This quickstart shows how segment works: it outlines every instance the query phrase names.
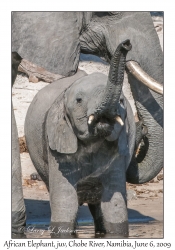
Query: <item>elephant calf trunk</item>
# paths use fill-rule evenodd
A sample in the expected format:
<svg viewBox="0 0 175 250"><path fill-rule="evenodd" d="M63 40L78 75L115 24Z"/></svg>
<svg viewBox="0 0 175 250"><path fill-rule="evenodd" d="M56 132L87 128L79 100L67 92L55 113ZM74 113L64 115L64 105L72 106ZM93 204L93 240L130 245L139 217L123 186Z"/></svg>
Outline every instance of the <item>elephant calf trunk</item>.
<svg viewBox="0 0 175 250"><path fill-rule="evenodd" d="M118 112L116 107L120 97L122 89L123 83L126 58L127 53L131 50L132 46L129 39L126 40L119 44L112 58L109 73L107 83L105 90L100 99L95 109L95 111L91 112L89 117L88 124L91 124L94 119L96 120L100 117L102 116L106 116L108 118L113 119L119 116Z"/></svg>

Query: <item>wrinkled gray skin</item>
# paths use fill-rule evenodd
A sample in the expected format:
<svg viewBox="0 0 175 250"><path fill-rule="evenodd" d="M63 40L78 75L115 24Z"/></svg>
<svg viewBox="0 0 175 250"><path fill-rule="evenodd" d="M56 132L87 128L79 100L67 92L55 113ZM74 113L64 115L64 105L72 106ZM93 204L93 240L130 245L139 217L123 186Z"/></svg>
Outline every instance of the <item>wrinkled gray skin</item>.
<svg viewBox="0 0 175 250"><path fill-rule="evenodd" d="M142 68L153 78L163 84L163 56L159 40L156 32L149 12L53 12L12 12L12 49L17 52L24 58L47 69L48 71L62 75L69 76L73 75L77 71L80 52L87 53L91 53L102 57L110 62L113 54L118 44L129 37L133 46L132 50L127 56L126 60L132 60L137 61ZM127 181L133 183L144 183L154 178L161 169L163 165L163 97L144 86L130 74L128 76L140 121L140 123L137 127L137 146L143 137L145 147L141 157L133 158L127 173ZM149 132L145 137L144 130Z"/></svg>
<svg viewBox="0 0 175 250"><path fill-rule="evenodd" d="M89 22L92 15L92 12L12 12L12 51L17 51L20 56L40 66L53 73L68 76L74 75L76 72L78 67L80 52L80 43L79 39L81 31L85 24Z"/></svg>
<svg viewBox="0 0 175 250"><path fill-rule="evenodd" d="M17 129L14 113L13 106L12 104L12 238L23 238L25 237L23 228L24 229L26 222L25 208L23 196L22 186L21 165L20 158L19 145ZM18 57L20 56L15 53L12 53L12 87L14 83L17 75L17 69L20 62L22 58Z"/></svg>
<svg viewBox="0 0 175 250"><path fill-rule="evenodd" d="M131 108L127 100L121 92L122 88L125 63L125 58L127 51L131 49L131 45L128 40L118 46L111 64L110 72L108 77L100 73L96 73L86 76L84 72L79 72L74 76L57 81L39 91L32 102L28 110L25 122L25 134L27 144L31 158L38 172L47 185L50 194L51 216L51 225L57 228L69 229L74 230L78 206L87 203L94 218L95 228L95 233L100 233L115 234L119 236L128 236L128 222L126 200L126 170L131 159L135 144L135 123ZM92 124L88 124L88 117L94 113L95 118ZM125 125L122 125L115 120L115 116L120 116ZM59 233L58 237L67 237L63 233Z"/></svg>

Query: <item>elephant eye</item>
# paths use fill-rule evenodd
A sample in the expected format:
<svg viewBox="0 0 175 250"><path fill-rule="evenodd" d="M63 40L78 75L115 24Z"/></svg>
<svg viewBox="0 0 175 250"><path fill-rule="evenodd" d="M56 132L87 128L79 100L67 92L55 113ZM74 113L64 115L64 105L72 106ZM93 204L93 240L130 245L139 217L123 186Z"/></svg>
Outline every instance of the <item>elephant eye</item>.
<svg viewBox="0 0 175 250"><path fill-rule="evenodd" d="M82 102L82 98L76 98L77 103L81 103Z"/></svg>

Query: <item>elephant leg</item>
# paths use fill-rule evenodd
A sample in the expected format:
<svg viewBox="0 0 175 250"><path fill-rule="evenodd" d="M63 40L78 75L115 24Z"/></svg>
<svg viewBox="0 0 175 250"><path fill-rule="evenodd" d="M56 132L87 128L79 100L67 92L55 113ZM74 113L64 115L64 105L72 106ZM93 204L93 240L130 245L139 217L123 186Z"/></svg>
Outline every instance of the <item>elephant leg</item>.
<svg viewBox="0 0 175 250"><path fill-rule="evenodd" d="M106 231L104 227L103 218L101 208L101 204L99 203L97 204L88 204L89 208L90 211L92 215L94 220L95 230L95 234L101 234L106 233Z"/></svg>
<svg viewBox="0 0 175 250"><path fill-rule="evenodd" d="M103 192L101 205L101 209L103 217L103 221L105 229L107 234L114 234L118 237L127 237L128 235L128 215L127 211L126 192L126 169L124 163L125 161L121 155L117 161L112 167L110 171L110 175L106 177L106 184ZM107 186L107 182L109 183Z"/></svg>
<svg viewBox="0 0 175 250"><path fill-rule="evenodd" d="M26 222L25 207L23 196L22 186L21 167L20 157L19 146L17 131L16 123L13 108L12 106L12 238L25 238L24 231Z"/></svg>
<svg viewBox="0 0 175 250"><path fill-rule="evenodd" d="M101 204L101 208L103 216L103 220L107 235L108 234L114 234L117 236L127 237L129 232L128 231L128 220L127 209L124 197L123 196L120 192L115 192L117 193L114 193L110 201L108 202L102 202Z"/></svg>
<svg viewBox="0 0 175 250"><path fill-rule="evenodd" d="M49 183L50 195L51 217L51 222L50 229L51 237L54 238L68 238L75 237L75 228L76 218L78 210L78 200L76 191L74 188L62 174L58 169L58 164L55 159L55 158L51 156L49 162Z"/></svg>

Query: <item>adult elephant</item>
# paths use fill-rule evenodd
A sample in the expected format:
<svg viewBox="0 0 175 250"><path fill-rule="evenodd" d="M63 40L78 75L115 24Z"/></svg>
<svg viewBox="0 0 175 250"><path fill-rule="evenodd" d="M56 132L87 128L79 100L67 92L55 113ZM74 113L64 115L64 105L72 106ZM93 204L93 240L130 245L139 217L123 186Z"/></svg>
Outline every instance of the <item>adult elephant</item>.
<svg viewBox="0 0 175 250"><path fill-rule="evenodd" d="M75 225L78 206L87 203L94 219L96 234L101 233L114 234L118 236L128 236L128 219L126 201L126 170L133 154L135 143L135 123L131 108L127 100L122 93L122 89L125 65L125 60L127 52L131 49L130 41L127 40L118 45L111 62L110 72L108 77L100 73L95 73L87 76L84 72L79 72L74 76L59 80L43 88L34 98L28 110L25 122L25 133L28 149L33 163L41 177L46 184L50 194L51 216L51 225L54 229L53 231L57 237L71 237L68 233L72 233L75 229Z"/></svg>
<svg viewBox="0 0 175 250"><path fill-rule="evenodd" d="M25 208L23 196L22 186L21 165L20 158L19 145L17 129L14 112L13 108L13 104L12 107L12 238L25 238L24 231L26 220ZM20 63L22 59L16 52L12 52L12 87L14 83L17 75L17 70Z"/></svg>
<svg viewBox="0 0 175 250"><path fill-rule="evenodd" d="M128 78L136 106L140 122L137 130L136 145L143 138L145 147L142 157L136 157L133 154L133 158L127 172L127 181L131 183L143 183L148 181L155 177L161 169L163 165L163 98L162 94L163 74L163 55L158 37L153 25L150 14L147 12L122 12L104 13L97 12L93 14L93 18L83 31L83 32L80 38L81 49L85 53L92 53L106 58L109 62L115 50L116 45L129 36L133 46L132 52L128 53L126 60L128 60L126 64L128 71ZM147 86L151 87L150 90ZM145 131L147 131L146 136Z"/></svg>

